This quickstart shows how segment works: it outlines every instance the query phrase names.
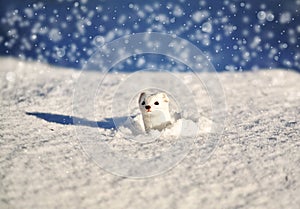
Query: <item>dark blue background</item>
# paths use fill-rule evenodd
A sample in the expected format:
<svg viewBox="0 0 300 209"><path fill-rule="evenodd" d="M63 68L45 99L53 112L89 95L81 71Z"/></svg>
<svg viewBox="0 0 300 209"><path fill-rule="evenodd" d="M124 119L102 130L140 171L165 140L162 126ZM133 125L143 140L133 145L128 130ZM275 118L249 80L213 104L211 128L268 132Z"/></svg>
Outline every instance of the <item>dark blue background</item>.
<svg viewBox="0 0 300 209"><path fill-rule="evenodd" d="M84 63L95 51L97 46L127 34L149 31L160 32L177 35L192 42L209 56L213 64L218 71L229 70L250 70L260 68L278 68L293 69L300 72L300 52L299 48L300 22L299 14L300 0L225 0L195 1L191 0L165 1L142 1L112 0L106 1L102 0L90 1L83 0L75 1L64 0L50 1L22 1L12 0L8 1L0 0L1 25L0 30L0 55L17 57L28 60L37 60L60 66L71 67L80 69ZM197 18L197 11L201 12L203 16L203 18ZM134 68L122 66L125 71ZM205 23L212 27L204 30ZM163 63L165 59L157 59Z"/></svg>

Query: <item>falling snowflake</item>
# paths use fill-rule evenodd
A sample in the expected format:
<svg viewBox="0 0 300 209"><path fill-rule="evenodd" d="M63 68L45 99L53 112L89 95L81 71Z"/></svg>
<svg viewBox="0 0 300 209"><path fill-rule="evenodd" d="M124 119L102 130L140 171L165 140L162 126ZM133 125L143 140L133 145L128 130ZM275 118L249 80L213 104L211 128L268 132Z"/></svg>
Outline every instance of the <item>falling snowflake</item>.
<svg viewBox="0 0 300 209"><path fill-rule="evenodd" d="M56 1L34 1L35 3L28 3L21 1L1 1L0 5L1 9L0 51L1 55L7 55L19 57L26 59L33 59L58 65L79 68L93 53L98 48L113 40L126 35L143 32L160 32L178 36L191 42L211 57L211 61L219 71L274 67L291 68L300 71L299 58L300 17L299 12L300 1L286 1L282 0L270 1L249 0L223 1L203 1L181 0L165 2L151 1L147 2L139 1L124 2L115 0L109 1L94 1L80 0L76 1L64 0ZM148 57L140 57L136 60L127 61L133 66L147 67ZM171 62L164 58L160 65L169 66ZM115 51L122 53L122 48ZM183 68L179 64L177 68Z"/></svg>

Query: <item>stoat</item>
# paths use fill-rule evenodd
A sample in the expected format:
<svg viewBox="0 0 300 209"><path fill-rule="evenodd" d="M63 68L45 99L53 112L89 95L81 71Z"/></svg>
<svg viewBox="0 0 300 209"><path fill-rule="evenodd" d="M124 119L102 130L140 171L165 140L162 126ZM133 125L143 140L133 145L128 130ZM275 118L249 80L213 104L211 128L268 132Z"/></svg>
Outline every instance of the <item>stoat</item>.
<svg viewBox="0 0 300 209"><path fill-rule="evenodd" d="M172 124L171 122L171 118L169 108L169 99L166 93L146 94L148 93L142 92L144 93L141 93L138 101L139 103L139 107L142 114L144 125L146 132L148 132L152 129L155 129L160 131Z"/></svg>

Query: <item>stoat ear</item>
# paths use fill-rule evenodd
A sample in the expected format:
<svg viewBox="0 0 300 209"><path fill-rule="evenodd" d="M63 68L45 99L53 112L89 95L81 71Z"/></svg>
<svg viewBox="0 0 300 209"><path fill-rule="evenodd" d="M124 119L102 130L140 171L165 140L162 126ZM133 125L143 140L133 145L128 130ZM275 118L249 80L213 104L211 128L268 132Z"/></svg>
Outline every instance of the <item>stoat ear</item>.
<svg viewBox="0 0 300 209"><path fill-rule="evenodd" d="M146 94L145 92L142 92L140 95L138 102L140 103L142 99Z"/></svg>
<svg viewBox="0 0 300 209"><path fill-rule="evenodd" d="M162 97L164 102L169 102L169 99L166 93L161 93Z"/></svg>

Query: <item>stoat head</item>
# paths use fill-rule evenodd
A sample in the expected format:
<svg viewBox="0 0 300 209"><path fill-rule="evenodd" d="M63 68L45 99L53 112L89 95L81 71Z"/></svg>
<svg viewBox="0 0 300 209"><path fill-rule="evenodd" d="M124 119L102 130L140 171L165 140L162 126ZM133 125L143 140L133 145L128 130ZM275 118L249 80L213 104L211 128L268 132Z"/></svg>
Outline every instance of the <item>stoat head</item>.
<svg viewBox="0 0 300 209"><path fill-rule="evenodd" d="M166 93L147 94L147 93L144 92L140 94L139 101L139 107L143 115L144 114L153 114L161 112L168 112L169 114L169 99Z"/></svg>

